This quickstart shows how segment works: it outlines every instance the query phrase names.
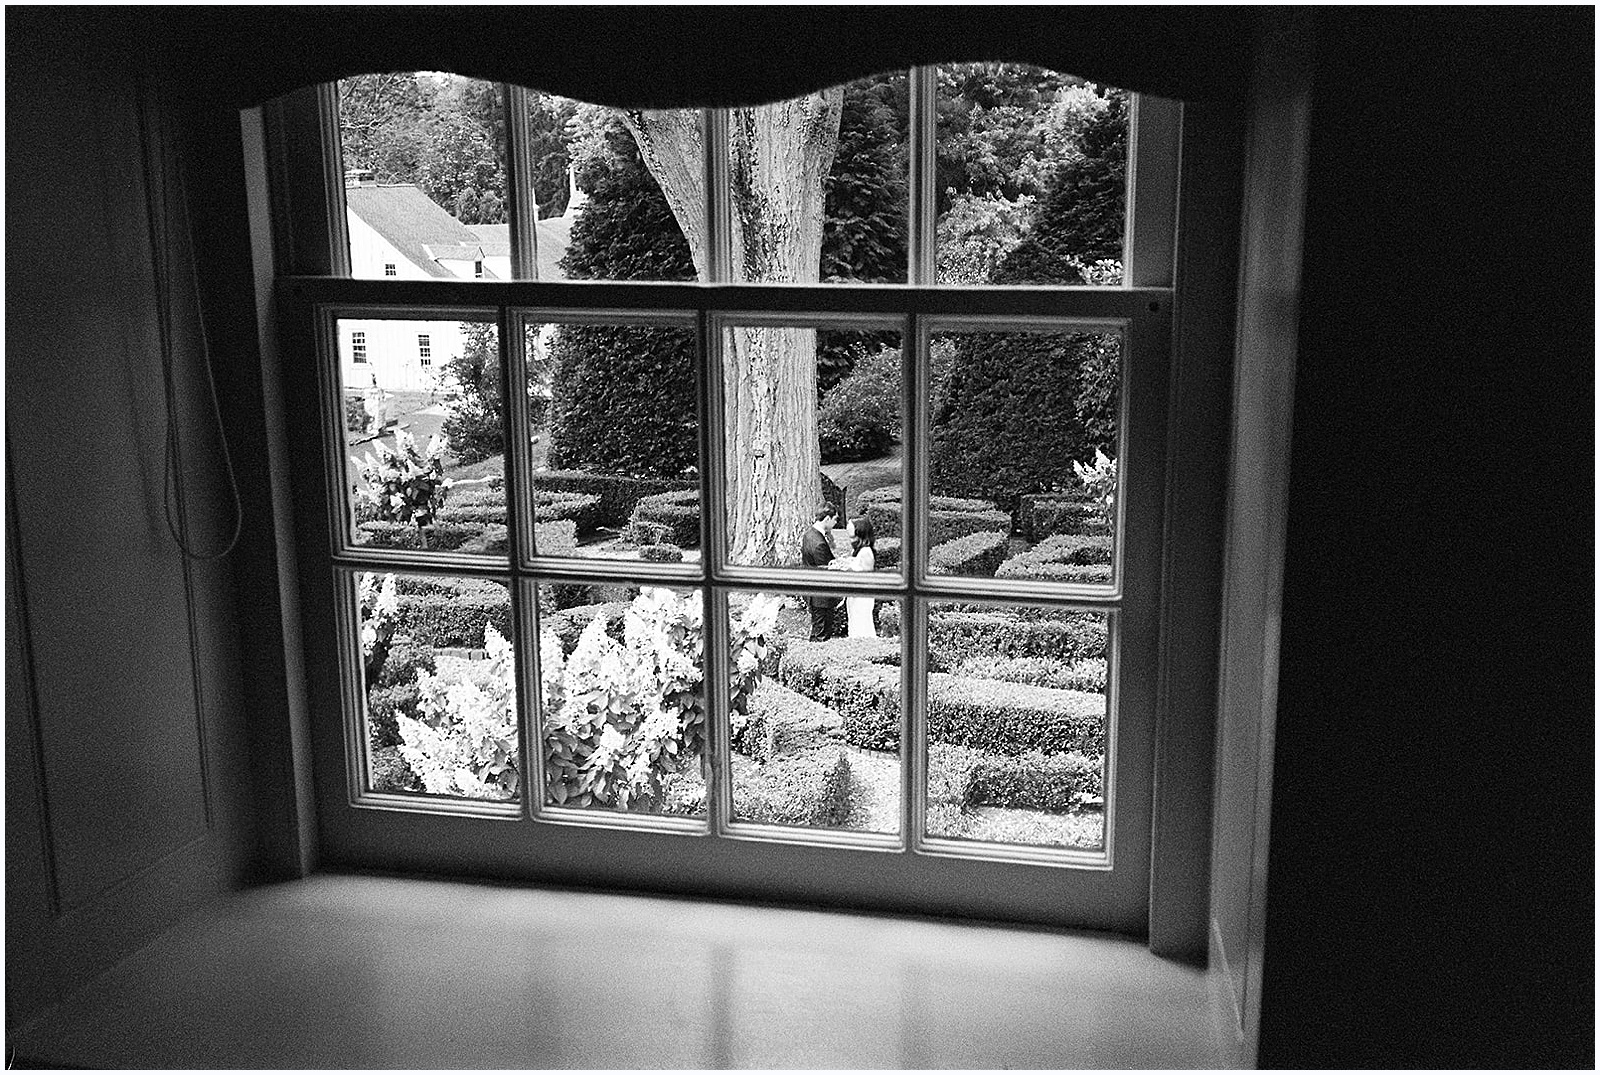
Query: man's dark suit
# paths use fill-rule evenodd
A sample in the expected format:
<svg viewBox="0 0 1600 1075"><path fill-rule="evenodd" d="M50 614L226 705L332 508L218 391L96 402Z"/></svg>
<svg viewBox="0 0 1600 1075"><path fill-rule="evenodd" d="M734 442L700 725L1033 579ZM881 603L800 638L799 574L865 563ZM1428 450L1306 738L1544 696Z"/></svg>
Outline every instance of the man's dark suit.
<svg viewBox="0 0 1600 1075"><path fill-rule="evenodd" d="M837 616L840 600L832 597L811 597L808 601L812 627L810 636L812 641L826 640L837 636ZM834 559L834 552L828 539L814 525L807 528L802 538L802 561L805 566L823 568Z"/></svg>

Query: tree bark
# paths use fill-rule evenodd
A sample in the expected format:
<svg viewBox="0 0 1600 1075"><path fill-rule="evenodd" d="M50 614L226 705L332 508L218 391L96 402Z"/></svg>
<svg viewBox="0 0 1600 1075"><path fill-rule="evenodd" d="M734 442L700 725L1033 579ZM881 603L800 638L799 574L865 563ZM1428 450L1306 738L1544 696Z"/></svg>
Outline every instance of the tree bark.
<svg viewBox="0 0 1600 1075"><path fill-rule="evenodd" d="M789 565L799 561L800 539L820 501L820 459L816 415L816 332L812 329L736 328L724 342L729 557L734 564ZM843 90L836 88L775 104L731 110L729 135L732 220L732 270L734 281L815 283L819 280L823 226L823 185L837 148ZM707 279L703 150L697 112L626 112L625 120L688 241L700 279Z"/></svg>

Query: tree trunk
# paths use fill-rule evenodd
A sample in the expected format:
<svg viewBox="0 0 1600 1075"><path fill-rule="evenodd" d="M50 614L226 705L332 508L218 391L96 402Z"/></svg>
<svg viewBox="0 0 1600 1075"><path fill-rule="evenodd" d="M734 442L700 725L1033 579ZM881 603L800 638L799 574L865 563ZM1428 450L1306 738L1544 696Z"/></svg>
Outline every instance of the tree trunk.
<svg viewBox="0 0 1600 1075"><path fill-rule="evenodd" d="M816 332L811 329L747 328L733 330L724 342L724 364L730 560L735 564L784 565L799 562L800 539L820 498L820 456L816 417ZM815 283L819 278L823 224L823 185L837 147L843 90L832 89L776 104L731 110L729 135L732 212L732 270L734 281ZM707 278L702 142L697 112L626 112L625 120L687 239L700 279Z"/></svg>

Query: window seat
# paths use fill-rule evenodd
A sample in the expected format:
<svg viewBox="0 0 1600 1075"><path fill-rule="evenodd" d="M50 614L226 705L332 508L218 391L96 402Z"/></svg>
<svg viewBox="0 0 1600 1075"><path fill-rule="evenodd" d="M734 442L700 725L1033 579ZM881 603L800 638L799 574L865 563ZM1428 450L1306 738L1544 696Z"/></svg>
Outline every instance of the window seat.
<svg viewBox="0 0 1600 1075"><path fill-rule="evenodd" d="M253 888L222 900L172 929L69 1000L13 1033L18 1063L94 1067L726 1068L1083 1067L1188 1068L1218 1063L1204 971L1155 957L1139 942L1113 936L669 898L322 873L305 880Z"/></svg>

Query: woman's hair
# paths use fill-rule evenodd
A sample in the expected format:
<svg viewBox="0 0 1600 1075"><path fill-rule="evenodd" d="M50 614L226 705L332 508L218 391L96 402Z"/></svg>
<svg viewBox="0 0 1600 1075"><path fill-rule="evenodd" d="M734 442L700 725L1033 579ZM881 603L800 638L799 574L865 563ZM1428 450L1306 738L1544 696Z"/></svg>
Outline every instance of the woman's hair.
<svg viewBox="0 0 1600 1075"><path fill-rule="evenodd" d="M852 541L852 552L858 552L863 547L875 549L874 545L875 537L873 526L868 518L860 517L848 521L854 533Z"/></svg>

